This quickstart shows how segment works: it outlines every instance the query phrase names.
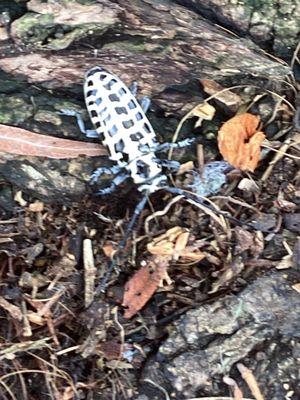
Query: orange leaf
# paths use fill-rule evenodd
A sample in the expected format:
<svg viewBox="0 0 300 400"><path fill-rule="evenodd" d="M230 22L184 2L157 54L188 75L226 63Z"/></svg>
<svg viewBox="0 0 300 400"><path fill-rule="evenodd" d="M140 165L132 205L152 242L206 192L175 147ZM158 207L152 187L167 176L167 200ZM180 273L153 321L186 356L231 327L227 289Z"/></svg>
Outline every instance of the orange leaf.
<svg viewBox="0 0 300 400"><path fill-rule="evenodd" d="M221 153L225 160L235 167L244 170L254 171L258 163L260 155L260 147L265 137L264 133L256 130L260 121L259 117L246 112L245 114L238 115L225 122L219 131L218 136L218 145Z"/></svg>
<svg viewBox="0 0 300 400"><path fill-rule="evenodd" d="M35 133L19 128L0 124L0 152L4 152L22 155L33 156L39 156L59 159L74 158L85 155L89 157L105 155L108 154L102 145L97 144L58 138Z"/></svg>
<svg viewBox="0 0 300 400"><path fill-rule="evenodd" d="M168 261L166 260L160 259L159 262L153 263L149 263L141 267L125 285L125 291L122 305L126 308L124 315L125 318L130 318L136 314L146 303L152 296L155 292L161 281L166 277L167 273L167 269Z"/></svg>

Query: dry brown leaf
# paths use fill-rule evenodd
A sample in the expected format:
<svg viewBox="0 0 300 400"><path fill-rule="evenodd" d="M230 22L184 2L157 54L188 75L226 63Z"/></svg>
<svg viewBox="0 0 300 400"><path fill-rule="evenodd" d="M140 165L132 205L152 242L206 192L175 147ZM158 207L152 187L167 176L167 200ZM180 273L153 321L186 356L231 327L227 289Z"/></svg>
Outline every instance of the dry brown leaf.
<svg viewBox="0 0 300 400"><path fill-rule="evenodd" d="M197 117L198 119L195 124L196 128L201 126L203 120L212 120L214 116L215 112L215 108L208 103L204 102L199 104L195 107L189 112L189 118L193 117Z"/></svg>
<svg viewBox="0 0 300 400"><path fill-rule="evenodd" d="M167 231L163 234L153 239L153 241L147 245L147 249L151 254L160 256L165 257L170 257L167 259L172 260L170 259L176 260L180 257L184 261L194 261L194 262L202 260L204 258L204 254L198 251L197 249L187 245L189 237L189 233L187 229L177 226L175 226Z"/></svg>
<svg viewBox="0 0 300 400"><path fill-rule="evenodd" d="M245 229L241 227L235 227L234 229L236 242L235 243L234 255L242 254L244 252L248 250L254 245L254 241L255 235L253 232L250 232Z"/></svg>
<svg viewBox="0 0 300 400"><path fill-rule="evenodd" d="M187 245L190 234L187 230L186 232L182 232L177 238L174 247L174 254L173 259L177 260L182 254L183 256L187 246Z"/></svg>
<svg viewBox="0 0 300 400"><path fill-rule="evenodd" d="M180 165L179 169L177 170L176 175L181 175L185 173L194 169L195 167L195 166L193 161L190 161L186 162Z"/></svg>
<svg viewBox="0 0 300 400"><path fill-rule="evenodd" d="M257 166L260 155L260 147L265 137L264 133L256 130L260 121L259 117L246 112L245 114L238 115L225 122L219 131L218 140L219 149L225 160L235 167L243 170L247 170L253 172Z"/></svg>
<svg viewBox="0 0 300 400"><path fill-rule="evenodd" d="M174 253L174 244L179 235L187 231L179 226L175 226L164 233L153 239L152 242L148 243L147 248L147 249L150 253L154 255L167 256L172 256Z"/></svg>
<svg viewBox="0 0 300 400"><path fill-rule="evenodd" d="M226 88L226 89L218 83L212 80L206 79L201 79L200 81L203 87L203 90L210 95L232 109L234 109L238 108L237 107L241 102L241 97L232 91ZM232 108L232 106L236 106L234 107Z"/></svg>
<svg viewBox="0 0 300 400"><path fill-rule="evenodd" d="M6 152L14 154L32 156L38 156L58 159L75 158L81 156L93 157L98 156L107 155L105 148L99 144L71 140L58 138L35 133L19 128L0 124L0 152Z"/></svg>
<svg viewBox="0 0 300 400"><path fill-rule="evenodd" d="M183 231L185 232L180 233L176 239L174 248L175 252L180 252L184 250L187 246L188 241L190 234L188 231Z"/></svg>
<svg viewBox="0 0 300 400"><path fill-rule="evenodd" d="M3 297L1 295L0 300L0 307L6 310L12 318L18 320L18 321L22 321L23 317L22 313L20 309L20 308L13 304L12 304Z"/></svg>
<svg viewBox="0 0 300 400"><path fill-rule="evenodd" d="M151 262L142 266L125 285L125 291L122 305L126 308L124 315L125 318L130 318L136 314L147 302L152 296L155 292L163 279L167 278L167 271L168 261L160 258L158 263L158 260Z"/></svg>
<svg viewBox="0 0 300 400"><path fill-rule="evenodd" d="M276 269L281 270L288 269L293 267L293 261L292 256L293 255L289 254L285 256L284 256L277 265L276 268Z"/></svg>
<svg viewBox="0 0 300 400"><path fill-rule="evenodd" d="M42 212L44 208L44 203L40 201L36 200L35 202L29 204L29 211L34 212Z"/></svg>

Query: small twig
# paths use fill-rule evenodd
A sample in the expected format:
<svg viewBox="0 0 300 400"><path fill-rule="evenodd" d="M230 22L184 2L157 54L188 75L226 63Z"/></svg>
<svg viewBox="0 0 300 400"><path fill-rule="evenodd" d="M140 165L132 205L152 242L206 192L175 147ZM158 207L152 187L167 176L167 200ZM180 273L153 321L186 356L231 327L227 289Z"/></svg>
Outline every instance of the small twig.
<svg viewBox="0 0 300 400"><path fill-rule="evenodd" d="M144 227L146 236L150 235L150 231L149 227L150 221L154 220L152 219L157 219L157 217L165 215L169 210L172 206L184 197L182 194L171 199L168 203L164 208L163 210L160 210L153 213L145 219Z"/></svg>
<svg viewBox="0 0 300 400"><path fill-rule="evenodd" d="M45 347L49 347L51 346L47 343L53 338L49 337L46 337L39 340L33 341L28 341L14 344L0 350L0 361L6 358L21 352L22 353L29 350L36 350L36 349L40 350Z"/></svg>
<svg viewBox="0 0 300 400"><path fill-rule="evenodd" d="M233 391L234 396L234 400L243 400L243 394L241 390L238 386L238 385L234 379L228 376L224 376L223 381L225 383L231 387Z"/></svg>
<svg viewBox="0 0 300 400"><path fill-rule="evenodd" d="M4 297L0 296L0 307L1 307L7 311L13 319L15 319L19 321L22 321L23 317L23 315L19 307L16 306L7 301Z"/></svg>
<svg viewBox="0 0 300 400"><path fill-rule="evenodd" d="M63 294L65 290L63 287L61 290L60 290L51 297L45 304L38 309L37 314L42 317L51 315L51 308L59 299Z"/></svg>
<svg viewBox="0 0 300 400"><path fill-rule="evenodd" d="M278 99L273 109L272 115L271 116L268 120L264 125L266 126L271 124L275 119L278 111L279 111L279 107L280 107L282 103L282 99Z"/></svg>
<svg viewBox="0 0 300 400"><path fill-rule="evenodd" d="M28 352L29 355L34 358L38 360L49 367L53 370L53 372L49 370L47 371L47 375L49 375L54 378L56 378L57 377L66 381L72 389L76 399L78 398L78 392L76 386L73 381L70 375L65 371L59 368L53 363L53 364L50 362L34 353ZM30 370L26 371L20 371L20 373L22 372L35 373L36 371L41 374L44 374L44 371L40 370ZM7 376L9 375L8 373Z"/></svg>
<svg viewBox="0 0 300 400"><path fill-rule="evenodd" d="M299 144L300 143L300 139L299 141L291 143L286 143L278 150L272 147L265 144L262 145L262 147L269 149L281 155L281 157L279 158L286 157L297 160L298 161L300 160L300 156L296 156L286 153L285 148L287 145L287 149L291 147L293 147ZM285 150L282 150L283 149Z"/></svg>
<svg viewBox="0 0 300 400"><path fill-rule="evenodd" d="M157 383L152 381L153 380L146 378L148 379L144 379L143 381L152 385L157 388L164 393L165 397L166 400L170 400L170 398L167 391L161 386Z"/></svg>
<svg viewBox="0 0 300 400"><path fill-rule="evenodd" d="M26 303L23 299L21 305L22 308L23 316L23 336L26 337L31 337L32 335L32 331L30 323L28 317L27 312L27 308Z"/></svg>
<svg viewBox="0 0 300 400"><path fill-rule="evenodd" d="M216 195L217 196L212 196L211 199L216 200L220 199L225 200L227 201L225 202L231 202L234 204L236 204L246 208L248 208L256 212L258 212L257 208L253 206L252 206L245 202L234 198L230 196L226 196Z"/></svg>
<svg viewBox="0 0 300 400"><path fill-rule="evenodd" d="M124 350L125 336L125 332L124 328L121 324L118 319L118 307L115 307L112 312L113 315L114 313L114 318L115 322L119 328L120 330L120 339L121 343L120 350L120 356L118 357L122 358L122 355Z"/></svg>
<svg viewBox="0 0 300 400"><path fill-rule="evenodd" d="M142 197L139 203L138 203L130 220L123 238L119 244L117 251L114 253L113 257L110 262L106 273L102 280L95 290L95 296L97 296L101 293L105 293L105 288L106 290L107 283L111 276L114 269L116 269L116 258L117 254L125 248L128 239L133 229L137 219L140 215L148 199L148 195L147 194Z"/></svg>
<svg viewBox="0 0 300 400"><path fill-rule="evenodd" d="M20 382L22 393L22 400L30 400L28 396L28 390L27 392L26 382L23 375L19 373L18 378ZM23 368L21 362L19 361L20 360L16 358L12 360L11 359L12 365L13 365L15 370L20 370Z"/></svg>
<svg viewBox="0 0 300 400"><path fill-rule="evenodd" d="M204 167L205 161L204 156L204 152L203 145L201 144L197 144L197 157L199 173L202 179L203 177Z"/></svg>
<svg viewBox="0 0 300 400"><path fill-rule="evenodd" d="M70 352L77 351L82 346L78 345L74 345L76 346L69 347L62 350L56 352L55 354L58 356L60 356Z"/></svg>
<svg viewBox="0 0 300 400"><path fill-rule="evenodd" d="M224 231L227 231L228 229L225 218L224 219L225 214L217 209L218 208L214 205L215 204L207 199L205 200L212 204L212 207L207 206L203 204L198 203L197 201L187 197L186 201L200 209L205 213L208 215L217 223L222 227ZM230 219L234 219L236 223L236 220L234 218L228 215L227 217ZM214 211L213 208L213 207L217 208Z"/></svg>
<svg viewBox="0 0 300 400"><path fill-rule="evenodd" d="M237 367L243 378L247 384L252 394L255 398L257 400L264 400L264 398L259 388L256 380L251 370L246 367L241 363L237 363Z"/></svg>
<svg viewBox="0 0 300 400"><path fill-rule="evenodd" d="M294 52L291 60L291 65L290 63L291 70L293 70L295 62L296 61L298 61L299 64L298 54L300 50L300 41L299 41Z"/></svg>
<svg viewBox="0 0 300 400"><path fill-rule="evenodd" d="M10 395L12 400L17 400L17 399L12 391L11 392L10 385L7 384L1 380L0 379L0 383Z"/></svg>
<svg viewBox="0 0 300 400"><path fill-rule="evenodd" d="M44 372L44 377L46 384L47 389L49 394L49 397L54 399L57 400L59 399L58 394L59 396L55 383L55 379L53 379L54 377L49 374L49 370L47 366L40 360L39 361L38 359L37 364L41 370L42 371Z"/></svg>
<svg viewBox="0 0 300 400"><path fill-rule="evenodd" d="M270 149L277 152L276 153L272 161L270 162L268 167L264 173L261 179L262 182L265 182L269 177L270 176L275 165L279 160L286 156L290 156L292 155L287 155L286 152L290 147L296 144L300 143L300 139L295 142L293 140L293 143L289 137L283 144L278 151L272 148ZM292 156L293 159L296 156ZM299 156L295 158L299 159Z"/></svg>
<svg viewBox="0 0 300 400"><path fill-rule="evenodd" d="M83 244L83 255L84 273L84 277L85 291L84 295L85 301L85 308L89 307L94 299L94 292L95 280L96 270L94 260L92 242L90 239L84 239Z"/></svg>
<svg viewBox="0 0 300 400"><path fill-rule="evenodd" d="M19 222L17 218L12 218L8 220L4 220L0 221L0 225L5 224L15 224Z"/></svg>

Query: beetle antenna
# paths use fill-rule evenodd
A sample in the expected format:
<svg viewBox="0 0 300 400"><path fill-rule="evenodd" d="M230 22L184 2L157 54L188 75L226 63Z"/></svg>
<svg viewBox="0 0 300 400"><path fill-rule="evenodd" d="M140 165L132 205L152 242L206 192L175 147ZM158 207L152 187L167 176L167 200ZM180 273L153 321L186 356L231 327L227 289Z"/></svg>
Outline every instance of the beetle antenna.
<svg viewBox="0 0 300 400"><path fill-rule="evenodd" d="M116 252L115 253L110 262L106 273L102 280L96 289L96 295L101 294L99 293L104 293L107 285L107 283L111 276L113 271L116 267L116 260L115 256L121 251L125 248L128 239L131 233L132 232L137 219L143 210L147 201L148 197L148 193L143 196L143 197L140 201L135 208L134 212L128 225L125 234L123 238L120 242Z"/></svg>

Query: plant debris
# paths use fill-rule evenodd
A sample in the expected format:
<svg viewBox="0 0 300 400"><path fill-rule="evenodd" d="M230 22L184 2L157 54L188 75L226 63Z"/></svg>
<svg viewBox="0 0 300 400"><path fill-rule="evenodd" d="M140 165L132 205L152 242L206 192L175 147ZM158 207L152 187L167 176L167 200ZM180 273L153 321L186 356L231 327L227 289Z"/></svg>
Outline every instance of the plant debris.
<svg viewBox="0 0 300 400"><path fill-rule="evenodd" d="M225 160L235 167L244 170L253 172L257 166L260 155L260 148L265 137L264 132L256 131L260 121L260 117L247 113L244 114L238 115L225 122L219 131L218 138L218 143L220 151Z"/></svg>

